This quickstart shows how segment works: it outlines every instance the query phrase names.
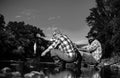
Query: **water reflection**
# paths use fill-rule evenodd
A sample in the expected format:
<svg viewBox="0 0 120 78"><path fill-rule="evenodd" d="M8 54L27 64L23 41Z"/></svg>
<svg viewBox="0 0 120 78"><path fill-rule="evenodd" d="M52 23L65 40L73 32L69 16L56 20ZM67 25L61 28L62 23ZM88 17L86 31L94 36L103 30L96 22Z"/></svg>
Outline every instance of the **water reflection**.
<svg viewBox="0 0 120 78"><path fill-rule="evenodd" d="M108 67L102 68L102 69L98 71L94 70L94 68L92 69L83 69L79 70L78 68L66 69L61 68L57 67L54 68L50 67L46 67L44 68L40 68L40 70L36 70L36 71L33 70L29 72L23 74L23 77L21 73L20 75L20 72L12 72L4 73L9 76L11 77L3 77L6 78L120 78L120 73L119 73L120 71L117 69L111 69ZM1 78L1 75L0 77Z"/></svg>
<svg viewBox="0 0 120 78"><path fill-rule="evenodd" d="M93 74L92 78L101 78L100 73L99 72L95 72L97 73Z"/></svg>
<svg viewBox="0 0 120 78"><path fill-rule="evenodd" d="M82 71L81 76L78 78L120 78L120 73L119 69L112 69L109 67L106 67L102 68L102 69L98 71L92 70L88 71L90 70L86 71Z"/></svg>
<svg viewBox="0 0 120 78"><path fill-rule="evenodd" d="M31 77L29 77L29 75L28 76L24 76L25 78L101 78L100 74L98 74L100 73L94 70L90 70L86 71L85 70L83 71L76 69L63 69L59 68L61 69L57 68L52 69L54 68L43 68L45 69L41 69L39 73L38 72L36 73L34 72L30 73L35 75L31 76L30 74Z"/></svg>
<svg viewBox="0 0 120 78"><path fill-rule="evenodd" d="M46 78L79 78L81 74L81 71L79 70L75 70L75 71L72 69L62 69L57 68L53 69L49 70L51 69L44 69L43 71L45 76L43 77Z"/></svg>
<svg viewBox="0 0 120 78"><path fill-rule="evenodd" d="M111 71L113 70L102 68L104 69L99 70L101 71L91 70L82 70L84 71L74 70L74 71L70 69L66 69L58 71L55 69L51 71L52 70L47 70L43 72L45 73L44 76L45 74L44 78L119 78L120 77L120 73L119 75L118 71Z"/></svg>
<svg viewBox="0 0 120 78"><path fill-rule="evenodd" d="M50 74L48 78L75 78L74 74L70 71L66 70L64 71L62 71L58 73L54 74Z"/></svg>

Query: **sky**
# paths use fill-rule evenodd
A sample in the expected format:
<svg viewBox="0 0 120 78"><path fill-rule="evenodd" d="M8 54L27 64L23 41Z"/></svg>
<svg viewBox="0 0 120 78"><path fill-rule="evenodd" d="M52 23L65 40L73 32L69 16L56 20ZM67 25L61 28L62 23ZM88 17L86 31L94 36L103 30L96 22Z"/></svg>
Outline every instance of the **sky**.
<svg viewBox="0 0 120 78"><path fill-rule="evenodd" d="M85 42L88 40L85 37L89 31L89 27L85 21L87 16L89 16L90 12L89 8L90 9L93 8L95 5L95 0L0 0L0 13L4 15L6 23L8 23L10 21L25 21L26 24L30 24L38 27L41 28L47 37L50 38L54 28L57 28L61 30L64 34L68 35L73 42Z"/></svg>

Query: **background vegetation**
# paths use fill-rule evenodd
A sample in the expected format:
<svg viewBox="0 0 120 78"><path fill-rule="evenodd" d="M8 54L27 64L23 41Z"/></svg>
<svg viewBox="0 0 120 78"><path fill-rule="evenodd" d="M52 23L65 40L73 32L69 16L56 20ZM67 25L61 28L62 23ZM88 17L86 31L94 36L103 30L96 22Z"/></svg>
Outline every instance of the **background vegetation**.
<svg viewBox="0 0 120 78"><path fill-rule="evenodd" d="M90 30L88 34L97 34L95 35L93 36L95 37L102 43L103 51L103 58L106 58L116 56L116 55L119 56L120 52L120 0L96 0L96 6L90 9L90 14L86 19L87 22L90 28Z"/></svg>
<svg viewBox="0 0 120 78"><path fill-rule="evenodd" d="M86 19L86 23L87 21L89 28L90 26L90 32L89 30L88 34L96 34L92 36L96 37L102 44L103 52L103 58L106 58L118 55L119 57L120 53L120 0L96 0L96 6L90 9L90 14ZM36 43L39 44L37 51L37 56L39 56L41 52L46 49L50 41L47 41L42 38L37 38L36 35L38 32L41 36L45 37L45 35L41 29L36 27L36 26L31 25L23 23L25 22L10 21L10 22L6 24L4 20L4 17L1 13L0 16L0 59L16 59L20 58L23 59L29 57L33 57L33 48L34 42L38 42Z"/></svg>
<svg viewBox="0 0 120 78"><path fill-rule="evenodd" d="M39 33L41 36L45 37L45 35L41 29L36 27L36 26L31 25L27 24L23 23L25 22L10 21L7 25L4 20L4 17L1 13L0 16L0 60L6 60L15 59L15 60L19 59L24 60L26 58L34 57L33 56L33 46L36 41L38 46L36 47L40 49L37 49L37 56L39 56L42 51L46 48L47 48L47 46L49 42L50 41L45 40L42 38L35 37L37 36L35 35Z"/></svg>

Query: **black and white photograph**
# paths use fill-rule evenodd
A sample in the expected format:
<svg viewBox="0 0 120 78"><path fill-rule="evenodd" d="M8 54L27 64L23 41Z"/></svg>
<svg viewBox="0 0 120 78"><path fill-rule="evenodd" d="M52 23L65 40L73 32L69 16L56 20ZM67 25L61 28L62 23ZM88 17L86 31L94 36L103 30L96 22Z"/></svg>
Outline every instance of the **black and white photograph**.
<svg viewBox="0 0 120 78"><path fill-rule="evenodd" d="M120 76L120 0L0 0L0 78L119 78Z"/></svg>

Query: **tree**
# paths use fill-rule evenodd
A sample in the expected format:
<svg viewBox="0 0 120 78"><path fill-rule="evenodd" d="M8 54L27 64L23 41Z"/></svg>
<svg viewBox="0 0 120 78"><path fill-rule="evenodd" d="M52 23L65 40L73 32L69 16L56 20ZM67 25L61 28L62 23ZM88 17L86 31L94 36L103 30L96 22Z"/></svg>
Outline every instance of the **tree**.
<svg viewBox="0 0 120 78"><path fill-rule="evenodd" d="M89 34L93 34L95 33L97 34L96 38L100 40L100 41L104 47L103 53L103 57L107 57L117 53L117 55L120 51L119 42L120 42L119 35L120 37L119 33L120 25L119 26L120 16L120 0L96 0L96 5L97 3L96 7L95 7L89 10L91 11L89 16L86 19L87 22L91 29L90 28Z"/></svg>
<svg viewBox="0 0 120 78"><path fill-rule="evenodd" d="M45 37L45 36L42 30L41 29L36 27L37 26L31 26L33 25L26 24L23 22L18 22L14 21L16 22L9 22L6 27L7 32L8 31L12 31L10 32L15 36L14 40L14 44L11 46L16 46L16 48L20 46L24 47L25 52L25 56L28 57L32 57L33 55L33 46L36 40L37 41L38 41L38 37L37 39L36 35L38 32L41 36ZM43 47L46 48L46 44L47 45L49 41L47 41L41 38L41 40L39 37L39 40L41 44L40 43L39 47ZM38 48L40 49L42 48Z"/></svg>
<svg viewBox="0 0 120 78"><path fill-rule="evenodd" d="M38 49L39 47L39 51L43 51L43 49L47 48L47 46L49 42L50 41L47 41L41 38L38 39L36 36L37 33L38 35L38 32L41 36L45 37L45 35L41 29L36 27L36 26L31 25L27 24L26 24L22 21L23 22L11 21L5 26L4 17L2 14L0 17L0 43L1 50L0 55L0 59L21 59L21 55L22 56L26 57L25 58L34 56L33 55L33 48L34 42L38 41L36 42L38 43L39 41Z"/></svg>
<svg viewBox="0 0 120 78"><path fill-rule="evenodd" d="M0 15L0 30L4 30L3 29L5 26L4 16L1 14Z"/></svg>

